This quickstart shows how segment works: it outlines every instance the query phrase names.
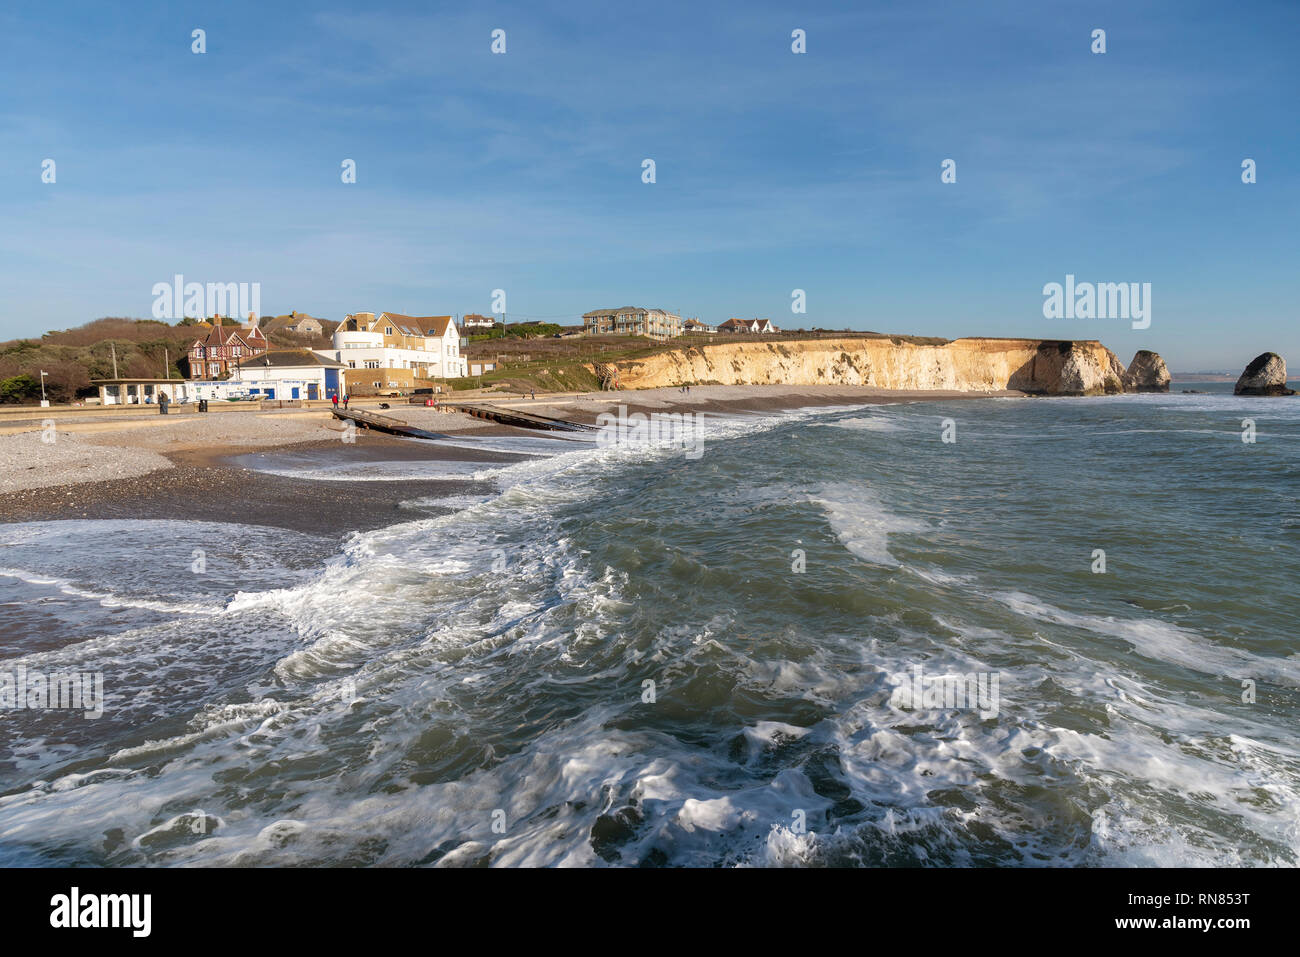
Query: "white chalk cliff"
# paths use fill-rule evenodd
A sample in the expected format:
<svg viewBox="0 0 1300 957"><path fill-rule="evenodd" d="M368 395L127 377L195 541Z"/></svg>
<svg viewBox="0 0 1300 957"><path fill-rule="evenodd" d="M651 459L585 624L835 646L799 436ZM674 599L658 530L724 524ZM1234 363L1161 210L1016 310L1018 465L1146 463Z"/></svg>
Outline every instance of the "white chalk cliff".
<svg viewBox="0 0 1300 957"><path fill-rule="evenodd" d="M688 384L748 385L752 384L861 385L893 390L943 390L979 392L1013 390L1046 395L1090 395L1125 392L1125 368L1116 355L1097 341L968 338L951 341L917 342L900 337L852 337L797 340L772 340L756 335L752 341L706 344L608 364L623 388L641 389Z"/></svg>

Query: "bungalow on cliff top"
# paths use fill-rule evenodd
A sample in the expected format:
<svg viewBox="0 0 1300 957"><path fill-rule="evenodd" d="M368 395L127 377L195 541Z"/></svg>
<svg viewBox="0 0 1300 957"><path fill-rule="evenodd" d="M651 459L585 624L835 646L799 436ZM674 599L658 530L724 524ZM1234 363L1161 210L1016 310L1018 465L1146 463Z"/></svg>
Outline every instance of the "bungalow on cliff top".
<svg viewBox="0 0 1300 957"><path fill-rule="evenodd" d="M751 319L744 319L732 318L719 325L718 331L725 333L776 333L780 331L770 320L757 318Z"/></svg>

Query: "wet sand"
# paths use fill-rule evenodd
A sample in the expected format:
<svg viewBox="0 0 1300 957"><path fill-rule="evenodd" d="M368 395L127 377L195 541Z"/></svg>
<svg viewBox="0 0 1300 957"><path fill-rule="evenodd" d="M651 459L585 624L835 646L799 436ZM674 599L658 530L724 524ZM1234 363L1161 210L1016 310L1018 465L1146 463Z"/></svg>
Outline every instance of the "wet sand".
<svg viewBox="0 0 1300 957"><path fill-rule="evenodd" d="M371 529L442 513L436 508L401 507L403 502L488 490L480 482L403 480L363 482L306 479L270 474L233 464L229 460L266 453L263 447L194 450L170 454L172 468L126 478L21 491L0 496L0 522L76 519L173 519L265 525L324 535ZM348 446L336 439L281 446L280 451L328 451L342 463L393 461L454 461L512 462L524 457L409 442L389 437L367 436Z"/></svg>

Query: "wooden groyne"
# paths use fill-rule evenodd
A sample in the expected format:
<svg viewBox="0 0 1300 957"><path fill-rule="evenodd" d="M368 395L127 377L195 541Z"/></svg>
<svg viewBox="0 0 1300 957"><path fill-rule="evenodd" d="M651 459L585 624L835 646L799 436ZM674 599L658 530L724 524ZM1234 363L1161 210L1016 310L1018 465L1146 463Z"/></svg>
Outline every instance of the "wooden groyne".
<svg viewBox="0 0 1300 957"><path fill-rule="evenodd" d="M452 402L443 402L442 407L457 410L476 417L506 425L525 428L573 432L590 432L595 430L592 426L553 417L515 410L506 410L495 406Z"/></svg>
<svg viewBox="0 0 1300 957"><path fill-rule="evenodd" d="M332 410L334 416L342 420L351 421L361 427L400 436L432 440L439 440L449 438L447 434L432 432L414 427L398 419L366 411L337 409Z"/></svg>

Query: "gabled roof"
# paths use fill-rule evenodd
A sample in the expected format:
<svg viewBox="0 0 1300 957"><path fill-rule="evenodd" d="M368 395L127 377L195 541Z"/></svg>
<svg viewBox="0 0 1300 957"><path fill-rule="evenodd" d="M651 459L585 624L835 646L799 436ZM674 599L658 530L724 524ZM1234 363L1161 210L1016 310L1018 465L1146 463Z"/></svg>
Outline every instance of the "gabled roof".
<svg viewBox="0 0 1300 957"><path fill-rule="evenodd" d="M198 338L194 341L193 346L241 345L252 348L249 340L250 336L250 330L244 327L236 326L214 325L205 336ZM254 338L265 340L259 332Z"/></svg>
<svg viewBox="0 0 1300 957"><path fill-rule="evenodd" d="M399 312L381 312L369 329L373 329L380 325L390 325L404 335L415 335L440 337L447 332L447 325L451 320L451 316L404 316Z"/></svg>
<svg viewBox="0 0 1300 957"><path fill-rule="evenodd" d="M286 315L273 317L266 322L264 328L265 332L285 330L308 320L316 322L324 328L328 321L306 314L299 314L292 316Z"/></svg>
<svg viewBox="0 0 1300 957"><path fill-rule="evenodd" d="M379 315L375 321L375 325L382 324L391 325L404 335L420 337L432 336L439 337L445 334L447 326L451 321L451 316L435 316L415 317L386 312Z"/></svg>
<svg viewBox="0 0 1300 957"><path fill-rule="evenodd" d="M743 327L752 331L756 331L768 327L775 329L770 320L764 318L742 319L732 317L717 327L720 329L724 328L733 329Z"/></svg>

